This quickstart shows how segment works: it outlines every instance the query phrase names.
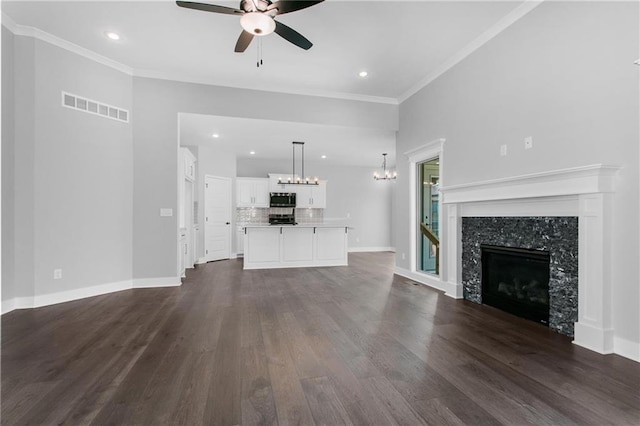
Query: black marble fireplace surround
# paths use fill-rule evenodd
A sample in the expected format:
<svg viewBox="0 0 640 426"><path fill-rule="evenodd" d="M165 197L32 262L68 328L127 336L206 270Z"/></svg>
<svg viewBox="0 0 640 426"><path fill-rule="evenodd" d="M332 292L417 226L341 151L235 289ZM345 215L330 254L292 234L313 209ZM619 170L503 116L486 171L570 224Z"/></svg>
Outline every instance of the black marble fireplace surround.
<svg viewBox="0 0 640 426"><path fill-rule="evenodd" d="M550 258L549 285L549 327L565 335L574 336L574 324L578 319L578 217L462 217L462 280L465 299L482 304L482 276L481 245L499 246L548 251Z"/></svg>

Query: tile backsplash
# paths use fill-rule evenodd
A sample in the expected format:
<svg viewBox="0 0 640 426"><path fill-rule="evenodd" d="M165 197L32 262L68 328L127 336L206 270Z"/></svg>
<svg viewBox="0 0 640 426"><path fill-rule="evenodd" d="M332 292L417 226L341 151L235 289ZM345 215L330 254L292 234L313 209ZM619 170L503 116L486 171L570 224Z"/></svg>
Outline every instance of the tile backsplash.
<svg viewBox="0 0 640 426"><path fill-rule="evenodd" d="M236 221L237 225L250 224L269 224L269 214L287 214L291 212L291 208L236 208ZM295 209L296 222L305 224L312 223L323 223L323 215L324 209L310 209L304 208L302 209Z"/></svg>
<svg viewBox="0 0 640 426"><path fill-rule="evenodd" d="M236 221L237 225L250 224L268 224L269 212L270 209L266 208L236 208Z"/></svg>

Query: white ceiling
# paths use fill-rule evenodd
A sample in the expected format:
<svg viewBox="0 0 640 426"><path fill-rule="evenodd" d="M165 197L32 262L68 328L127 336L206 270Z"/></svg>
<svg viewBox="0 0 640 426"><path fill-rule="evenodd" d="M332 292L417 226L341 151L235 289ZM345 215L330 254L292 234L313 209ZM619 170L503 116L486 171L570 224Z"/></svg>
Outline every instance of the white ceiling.
<svg viewBox="0 0 640 426"><path fill-rule="evenodd" d="M374 169L382 164L382 153L388 153L388 165L395 165L395 131L384 131L373 129L263 120L189 114L180 114L180 126L181 144L218 147L236 154L238 158L285 159L292 159L292 141L305 141L305 162L322 162L333 165L365 166ZM212 138L213 133L219 134L219 138ZM296 155L299 160L300 150L296 150ZM322 159L321 155L326 155L327 159ZM249 153L255 151L254 156Z"/></svg>
<svg viewBox="0 0 640 426"><path fill-rule="evenodd" d="M308 52L291 44L274 33L262 38L264 66L256 68L256 38L244 54L233 53L234 47L241 30L238 16L210 13L181 8L172 1L51 1L23 1L2 1L2 12L17 24L36 28L73 43L126 66L135 74L291 93L306 93L395 103L413 93L427 75L431 75L522 4L522 0L504 1L351 1L331 0L276 18L311 40L315 44ZM376 165L381 162L381 152L389 152L392 163L396 136L392 133L359 129L219 117L184 116L181 124L183 144L204 144L213 142L209 135L215 131L223 136L215 143L224 144L241 156L253 148L258 158L274 158L282 152L290 158L291 140L306 141L307 159L324 153L333 164L348 160L349 164ZM114 43L103 35L105 31L117 31L124 39ZM200 1L237 8L240 1ZM357 76L362 69L370 74L364 79Z"/></svg>

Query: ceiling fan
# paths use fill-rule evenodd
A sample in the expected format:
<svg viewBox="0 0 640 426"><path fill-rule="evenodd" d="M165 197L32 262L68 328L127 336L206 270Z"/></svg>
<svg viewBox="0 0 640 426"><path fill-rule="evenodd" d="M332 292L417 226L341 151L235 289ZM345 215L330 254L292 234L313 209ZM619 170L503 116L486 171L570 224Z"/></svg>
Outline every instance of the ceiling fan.
<svg viewBox="0 0 640 426"><path fill-rule="evenodd" d="M181 7L203 11L241 16L240 21L243 30L239 37L235 47L235 52L244 52L255 36L263 36L275 32L286 40L303 49L308 50L313 44L301 34L284 24L275 20L276 16L307 8L325 0L281 0L273 2L269 0L241 0L239 10L230 7L185 1L176 1L177 5Z"/></svg>

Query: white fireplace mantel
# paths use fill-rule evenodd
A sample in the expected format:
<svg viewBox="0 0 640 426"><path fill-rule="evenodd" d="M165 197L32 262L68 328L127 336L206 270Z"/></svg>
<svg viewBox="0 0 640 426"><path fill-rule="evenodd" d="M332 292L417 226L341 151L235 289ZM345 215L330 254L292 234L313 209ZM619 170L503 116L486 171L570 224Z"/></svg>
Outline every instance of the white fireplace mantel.
<svg viewBox="0 0 640 426"><path fill-rule="evenodd" d="M544 216L577 216L579 223L578 320L575 324L574 343L603 354L614 352L614 332L612 324L612 228L612 211L615 176L620 167L597 164L587 166L445 187L441 188L446 227L443 231L445 256L440 270L446 271L448 294L458 298L462 298L461 243L461 231L462 217L521 217Z"/></svg>
<svg viewBox="0 0 640 426"><path fill-rule="evenodd" d="M440 189L443 196L442 200L444 204L513 199L548 197L613 192L615 176L620 167L596 164L587 166L545 172L491 180L444 187Z"/></svg>

